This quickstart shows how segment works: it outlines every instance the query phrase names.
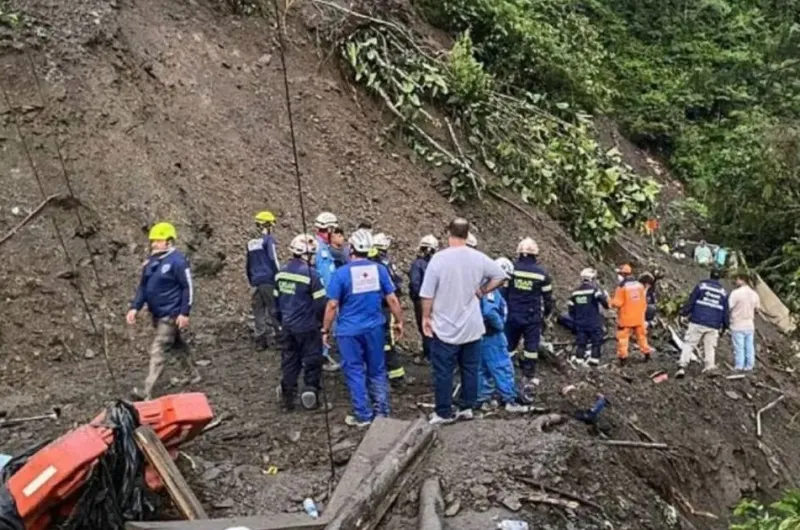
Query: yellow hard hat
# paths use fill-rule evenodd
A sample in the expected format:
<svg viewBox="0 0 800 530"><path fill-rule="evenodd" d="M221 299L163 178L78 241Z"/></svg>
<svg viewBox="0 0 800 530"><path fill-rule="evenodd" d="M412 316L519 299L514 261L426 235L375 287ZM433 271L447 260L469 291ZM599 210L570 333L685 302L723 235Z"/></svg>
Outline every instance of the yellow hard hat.
<svg viewBox="0 0 800 530"><path fill-rule="evenodd" d="M368 257L370 258L374 258L378 256L379 252L377 248L373 247L368 251Z"/></svg>
<svg viewBox="0 0 800 530"><path fill-rule="evenodd" d="M276 219L275 215L269 211L261 211L255 215L255 221L260 224L275 223Z"/></svg>
<svg viewBox="0 0 800 530"><path fill-rule="evenodd" d="M168 240L177 238L177 233L175 227L171 224L167 222L159 222L152 226L149 233L149 240L154 241Z"/></svg>

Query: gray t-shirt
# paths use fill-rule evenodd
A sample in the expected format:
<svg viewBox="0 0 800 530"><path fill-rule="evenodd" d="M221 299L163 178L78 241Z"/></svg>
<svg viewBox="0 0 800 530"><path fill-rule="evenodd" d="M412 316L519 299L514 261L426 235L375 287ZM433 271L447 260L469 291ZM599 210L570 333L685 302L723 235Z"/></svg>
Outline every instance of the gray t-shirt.
<svg viewBox="0 0 800 530"><path fill-rule="evenodd" d="M476 291L490 280L505 280L505 274L497 264L483 253L468 247L462 247L450 247L435 254L428 265L420 292L420 298L433 299L432 313L433 329L439 339L447 344L460 345L478 340L486 333Z"/></svg>

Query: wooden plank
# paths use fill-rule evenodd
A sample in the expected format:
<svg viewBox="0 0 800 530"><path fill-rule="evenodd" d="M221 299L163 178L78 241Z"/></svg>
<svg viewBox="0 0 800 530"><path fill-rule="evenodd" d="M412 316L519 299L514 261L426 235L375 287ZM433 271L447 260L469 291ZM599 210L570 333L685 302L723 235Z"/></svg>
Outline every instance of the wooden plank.
<svg viewBox="0 0 800 530"><path fill-rule="evenodd" d="M206 512L180 472L161 441L150 426L144 425L136 429L135 436L137 444L162 480L170 496L184 517L190 520L208 519Z"/></svg>
<svg viewBox="0 0 800 530"><path fill-rule="evenodd" d="M391 503L385 501L393 494L392 490L401 477L409 477L407 472L430 445L434 437L434 430L423 417L409 427L403 436L382 459L366 479L362 482L325 530L358 530L375 528L385 513Z"/></svg>
<svg viewBox="0 0 800 530"><path fill-rule="evenodd" d="M281 514L265 515L189 521L156 521L130 522L125 525L126 530L226 530L230 528L243 527L253 530L322 530L330 519L330 517L322 517L314 520L304 513L301 514Z"/></svg>

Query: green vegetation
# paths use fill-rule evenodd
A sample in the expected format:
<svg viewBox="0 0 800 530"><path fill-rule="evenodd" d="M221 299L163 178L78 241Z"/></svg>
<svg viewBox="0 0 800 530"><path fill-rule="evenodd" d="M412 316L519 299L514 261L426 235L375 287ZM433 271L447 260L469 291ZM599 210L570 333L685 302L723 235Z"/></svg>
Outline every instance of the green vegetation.
<svg viewBox="0 0 800 530"><path fill-rule="evenodd" d="M475 59L471 35L462 33L445 58L435 58L422 50L409 34L398 27L371 24L359 28L347 38L341 50L354 78L380 99L400 118L398 125L417 154L437 166L451 166L451 197L456 201L482 192L488 187L483 174L494 173L497 182L517 192L523 200L545 207L568 227L575 239L592 251L601 248L621 226L635 224L652 211L658 190L655 183L637 176L623 163L617 150L603 151L596 141L591 116L572 109L570 103L550 100L544 96L507 83L501 83ZM432 137L449 136L446 146ZM437 129L443 133L431 136L427 131Z"/></svg>
<svg viewBox="0 0 800 530"><path fill-rule="evenodd" d="M745 500L738 505L734 512L737 522L731 526L731 530L791 530L800 528L800 490L793 490L785 493L782 499L768 506L763 505L755 501Z"/></svg>
<svg viewBox="0 0 800 530"><path fill-rule="evenodd" d="M800 309L800 245L798 239L800 224L800 126L800 2L776 0L416 0L432 22L456 35L469 30L474 43L476 58L505 86L516 86L569 103L575 111L604 112L614 117L630 139L665 156L675 174L689 185L688 190L707 207L708 238L742 249L753 263L766 262L768 278L777 283L795 309Z"/></svg>
<svg viewBox="0 0 800 530"><path fill-rule="evenodd" d="M3 0L0 0L0 26L5 26L9 27L14 28L18 26L20 22L20 15L12 9L9 3Z"/></svg>

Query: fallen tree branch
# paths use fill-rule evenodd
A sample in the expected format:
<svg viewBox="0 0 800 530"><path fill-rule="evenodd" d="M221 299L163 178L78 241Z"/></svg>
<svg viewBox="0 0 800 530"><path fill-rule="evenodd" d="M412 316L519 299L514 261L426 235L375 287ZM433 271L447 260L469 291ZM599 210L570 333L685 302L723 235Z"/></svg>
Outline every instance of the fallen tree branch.
<svg viewBox="0 0 800 530"><path fill-rule="evenodd" d="M757 436L760 438L762 435L762 422L761 420L762 414L775 407L779 403L784 400L786 396L783 393L780 397L771 402L767 405L758 411L756 416L757 430Z"/></svg>
<svg viewBox="0 0 800 530"><path fill-rule="evenodd" d="M43 201L29 214L19 223L8 232L0 241L0 246L9 240L21 229L34 219L52 202L56 200L66 198L61 194L52 194Z"/></svg>
<svg viewBox="0 0 800 530"><path fill-rule="evenodd" d="M542 483L528 477L521 475L514 475L513 478L518 481L533 487L540 489L544 492L549 492L580 503L595 509L602 513L605 513L603 507L596 503L578 495L556 488L542 484Z"/></svg>
<svg viewBox="0 0 800 530"><path fill-rule="evenodd" d="M622 440L599 440L599 443L610 446L623 447L638 448L649 449L668 450L669 446L664 443L652 443Z"/></svg>
<svg viewBox="0 0 800 530"><path fill-rule="evenodd" d="M629 422L630 427L639 434L650 442L654 444L655 440L648 432L643 429L639 427L634 423L633 422Z"/></svg>
<svg viewBox="0 0 800 530"><path fill-rule="evenodd" d="M527 217L535 223L539 223L538 219L530 213L523 209L522 207L495 191L490 189L485 190L489 195L502 202L510 206Z"/></svg>
<svg viewBox="0 0 800 530"><path fill-rule="evenodd" d="M543 494L527 497L522 497L521 500L534 503L551 505L566 508L572 510L579 508L579 503L571 500L564 500L559 498L551 497Z"/></svg>
<svg viewBox="0 0 800 530"><path fill-rule="evenodd" d="M712 513L705 511L700 511L696 510L680 492L674 488L671 488L673 495L692 515L705 517L717 520L719 517Z"/></svg>

